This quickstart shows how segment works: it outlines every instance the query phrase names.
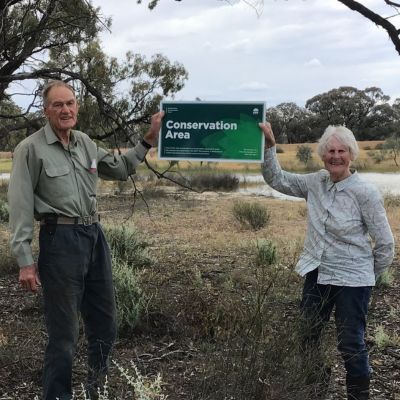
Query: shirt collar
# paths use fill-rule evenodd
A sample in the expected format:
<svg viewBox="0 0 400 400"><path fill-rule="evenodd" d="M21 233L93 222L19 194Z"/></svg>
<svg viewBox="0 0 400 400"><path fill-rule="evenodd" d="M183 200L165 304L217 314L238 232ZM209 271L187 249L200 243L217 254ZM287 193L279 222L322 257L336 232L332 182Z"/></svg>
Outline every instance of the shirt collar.
<svg viewBox="0 0 400 400"><path fill-rule="evenodd" d="M328 176L327 190L331 190L335 187L337 191L340 191L345 189L350 186L357 180L358 180L358 174L356 170L351 170L352 174L348 177L345 179L335 183Z"/></svg>
<svg viewBox="0 0 400 400"><path fill-rule="evenodd" d="M48 121L44 127L44 130L47 143L48 144L50 145L60 141L59 139L53 130L49 122ZM71 130L70 141L70 145L75 145L77 141L76 136L75 134L74 136L73 130Z"/></svg>

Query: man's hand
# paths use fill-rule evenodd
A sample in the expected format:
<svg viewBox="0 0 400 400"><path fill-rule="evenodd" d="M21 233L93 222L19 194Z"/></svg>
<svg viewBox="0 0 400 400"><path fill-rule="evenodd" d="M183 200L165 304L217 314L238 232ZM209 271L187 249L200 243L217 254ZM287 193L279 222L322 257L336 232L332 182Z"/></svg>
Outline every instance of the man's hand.
<svg viewBox="0 0 400 400"><path fill-rule="evenodd" d="M32 265L25 266L20 268L19 278L19 282L21 285L21 287L29 291L36 292L41 283L40 282L38 271L38 268L36 264L32 264Z"/></svg>
<svg viewBox="0 0 400 400"><path fill-rule="evenodd" d="M159 134L161 126L161 122L164 115L164 111L160 111L152 116L151 119L151 125L149 131L144 135L143 139L149 144L153 147L157 145L158 139Z"/></svg>
<svg viewBox="0 0 400 400"><path fill-rule="evenodd" d="M259 126L263 132L265 137L265 148L269 148L274 146L277 144L276 143L272 129L271 124L267 122L268 123L259 123Z"/></svg>

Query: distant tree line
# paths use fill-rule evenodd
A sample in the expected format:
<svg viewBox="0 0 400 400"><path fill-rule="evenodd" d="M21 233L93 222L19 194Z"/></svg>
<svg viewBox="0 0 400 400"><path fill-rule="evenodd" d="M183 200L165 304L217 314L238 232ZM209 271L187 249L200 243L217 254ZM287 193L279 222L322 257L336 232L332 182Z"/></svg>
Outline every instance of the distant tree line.
<svg viewBox="0 0 400 400"><path fill-rule="evenodd" d="M306 102L305 107L301 107L293 103L282 103L274 107L268 108L266 112L268 121L272 124L278 143L296 143L315 142L328 125L344 125L352 130L358 140L384 140L394 135L400 137L400 97L390 104L390 97L384 94L380 88L372 87L361 90L351 87L340 87L313 97Z"/></svg>

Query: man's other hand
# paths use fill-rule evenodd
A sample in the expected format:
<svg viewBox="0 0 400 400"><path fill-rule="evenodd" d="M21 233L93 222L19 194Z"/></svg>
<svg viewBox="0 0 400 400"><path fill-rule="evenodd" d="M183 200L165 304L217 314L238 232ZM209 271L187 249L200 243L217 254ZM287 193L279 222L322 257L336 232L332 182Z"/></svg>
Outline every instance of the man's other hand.
<svg viewBox="0 0 400 400"><path fill-rule="evenodd" d="M20 268L19 278L19 282L22 288L26 289L27 291L36 292L37 292L38 288L39 285L40 287L40 281L39 277L38 268L36 264L34 264L30 265L24 266Z"/></svg>

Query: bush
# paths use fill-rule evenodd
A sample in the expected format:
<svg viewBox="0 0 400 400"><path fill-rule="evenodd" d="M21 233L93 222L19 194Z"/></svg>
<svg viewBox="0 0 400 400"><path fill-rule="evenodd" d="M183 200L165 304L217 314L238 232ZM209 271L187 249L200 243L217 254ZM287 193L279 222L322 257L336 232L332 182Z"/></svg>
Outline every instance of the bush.
<svg viewBox="0 0 400 400"><path fill-rule="evenodd" d="M389 287L393 284L394 280L394 275L392 270L391 269L387 269L381 273L378 277L376 281L376 287L378 288L382 288Z"/></svg>
<svg viewBox="0 0 400 400"><path fill-rule="evenodd" d="M270 241L264 240L258 242L257 247L258 251L256 257L256 266L270 266L276 263L277 261L276 247L274 243Z"/></svg>
<svg viewBox="0 0 400 400"><path fill-rule="evenodd" d="M280 154L284 153L284 152L283 148L282 148L278 146L276 146L276 153L278 154Z"/></svg>
<svg viewBox="0 0 400 400"><path fill-rule="evenodd" d="M144 187L142 193L143 197L147 200L152 199L158 199L167 197L167 194L165 190L161 188L154 186L150 186L150 185Z"/></svg>
<svg viewBox="0 0 400 400"><path fill-rule="evenodd" d="M111 249L112 257L132 265L135 267L140 267L148 265L152 262L147 252L147 243L140 238L138 232L130 227L122 226L104 226L104 232Z"/></svg>
<svg viewBox="0 0 400 400"><path fill-rule="evenodd" d="M144 295L138 283L137 273L129 266L127 262L113 258L113 277L116 295L117 313L118 328L120 333L129 332L137 325L140 319L145 303Z"/></svg>
<svg viewBox="0 0 400 400"><path fill-rule="evenodd" d="M258 203L255 202L251 203L247 203L240 201L234 203L233 209L233 213L236 220L244 226L250 227L251 229L256 230L260 229L266 225L270 219L270 215L266 208Z"/></svg>
<svg viewBox="0 0 400 400"><path fill-rule="evenodd" d="M298 160L306 165L307 165L310 160L311 162L312 156L312 149L310 146L306 145L299 145L297 149L296 157Z"/></svg>
<svg viewBox="0 0 400 400"><path fill-rule="evenodd" d="M187 178L191 187L195 189L202 190L216 190L233 191L238 189L239 185L239 179L236 175L229 173L216 173L218 174L210 173L202 173L194 175Z"/></svg>
<svg viewBox="0 0 400 400"><path fill-rule="evenodd" d="M8 205L5 201L0 199L0 222L8 222L9 220L9 212Z"/></svg>

